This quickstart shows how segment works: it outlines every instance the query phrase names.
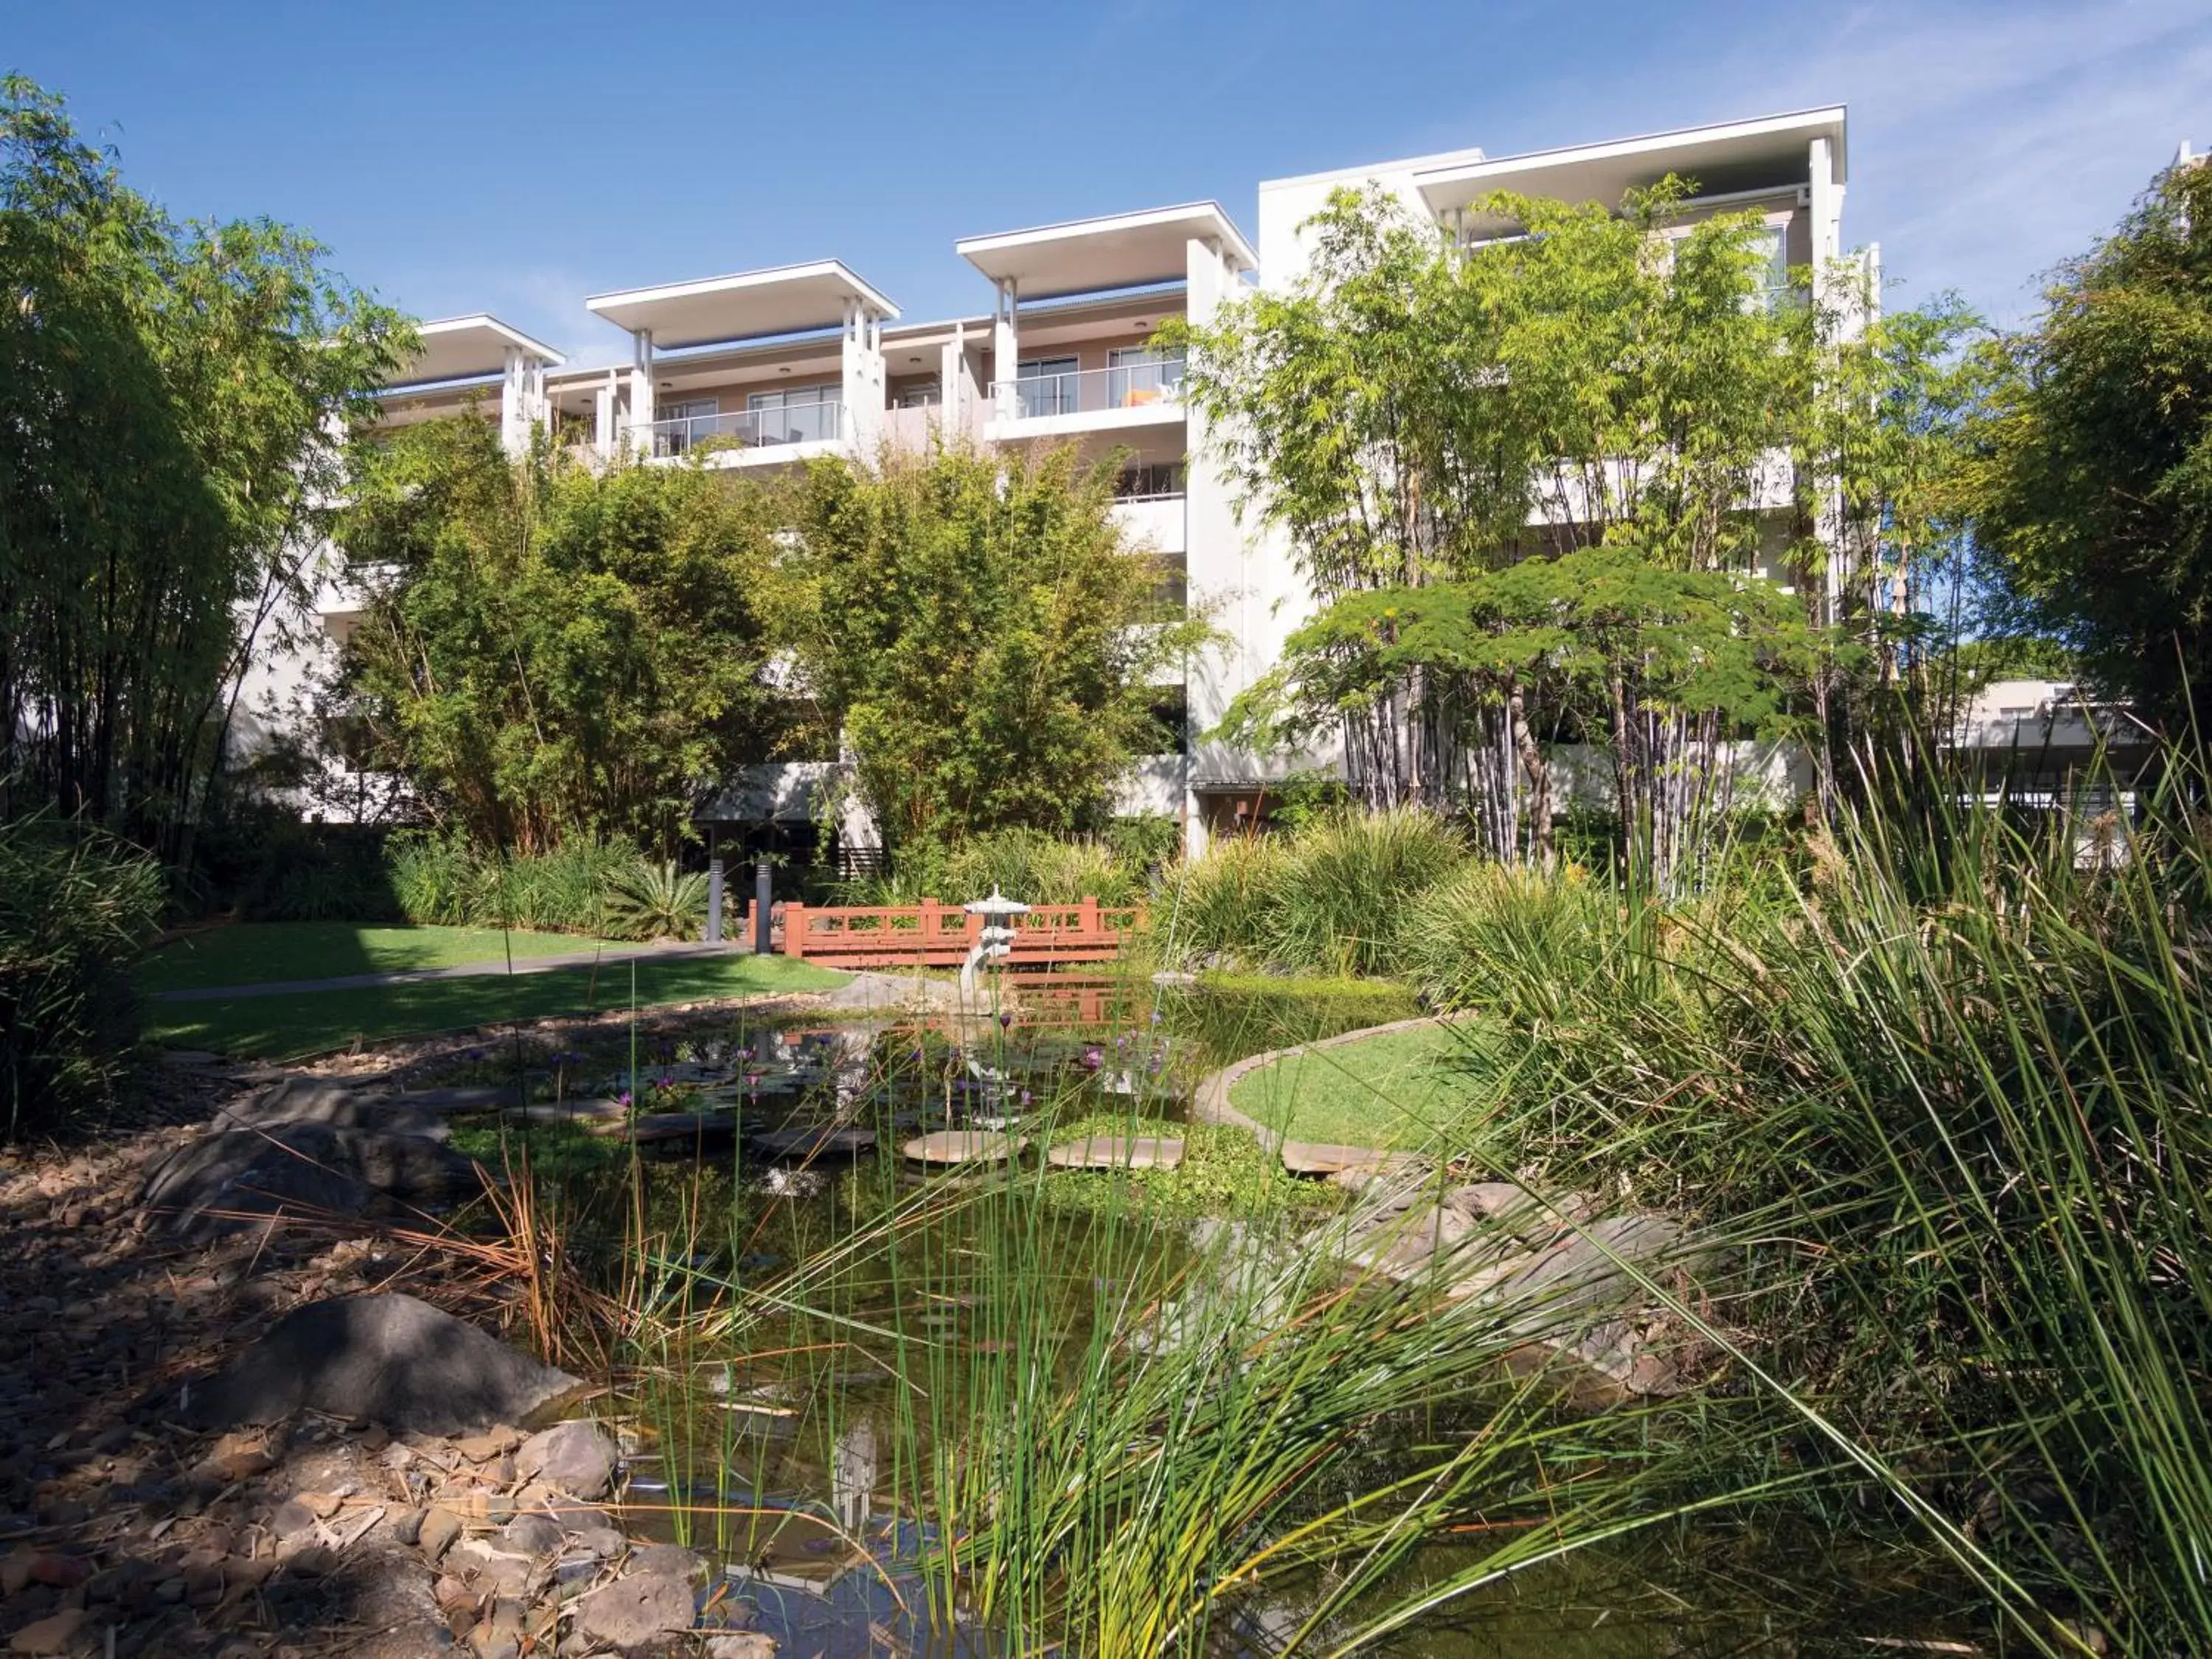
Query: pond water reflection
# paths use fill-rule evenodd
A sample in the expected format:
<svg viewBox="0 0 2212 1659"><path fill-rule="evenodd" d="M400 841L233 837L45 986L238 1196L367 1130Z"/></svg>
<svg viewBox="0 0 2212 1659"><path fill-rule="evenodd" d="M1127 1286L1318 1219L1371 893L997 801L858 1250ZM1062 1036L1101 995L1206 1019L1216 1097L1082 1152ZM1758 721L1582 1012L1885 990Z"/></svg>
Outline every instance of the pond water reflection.
<svg viewBox="0 0 2212 1659"><path fill-rule="evenodd" d="M1199 1075L1240 1049L1235 1020L1202 999L1103 981L1025 1000L1035 1018L927 1024L729 1022L556 1055L527 1079L531 1110L476 1127L477 1154L528 1169L576 1270L623 1301L632 1324L604 1413L625 1435L628 1521L708 1555L715 1573L704 1614L767 1631L787 1656L1153 1650L1164 1627L1181 1650L1231 1656L1334 1649L1391 1607L1416 1608L1374 1637L1371 1651L1435 1655L1620 1655L1864 1650L1863 1638L1944 1631L1955 1594L1916 1558L1854 1559L1786 1504L1698 1522L1643 1522L1601 1481L1643 1456L1661 1506L1694 1463L1695 1434L1678 1418L1580 1417L1510 1376L1482 1330L1414 1316L1409 1291L1354 1291L1304 1243L1327 1202L1276 1170L1194 1213L1188 1173L1048 1169L1041 1152L1072 1134L1186 1133L1184 1105ZM972 1128L1026 1136L1020 1157L939 1172L904 1155L921 1133ZM1500 1553L1499 1540L1538 1539L1585 1504L1589 1536L1571 1553ZM1242 1046L1282 1040L1274 1018Z"/></svg>

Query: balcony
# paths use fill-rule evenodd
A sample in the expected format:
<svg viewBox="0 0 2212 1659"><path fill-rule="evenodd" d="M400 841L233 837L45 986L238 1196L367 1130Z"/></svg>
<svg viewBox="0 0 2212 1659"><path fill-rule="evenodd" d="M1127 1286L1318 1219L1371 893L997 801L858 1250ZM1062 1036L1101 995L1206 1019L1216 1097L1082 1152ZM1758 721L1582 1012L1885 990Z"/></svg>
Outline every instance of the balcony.
<svg viewBox="0 0 2212 1659"><path fill-rule="evenodd" d="M823 402L687 416L653 422L649 428L651 459L665 460L696 456L708 465L741 465L781 462L830 452L844 444L849 434L847 412L842 402Z"/></svg>
<svg viewBox="0 0 2212 1659"><path fill-rule="evenodd" d="M1185 366L1180 359L1149 361L1107 368L1034 374L994 384L994 413L990 434L996 437L1042 435L1182 422L1185 416L1182 402Z"/></svg>
<svg viewBox="0 0 2212 1659"><path fill-rule="evenodd" d="M1142 496L1126 495L1117 498L1112 510L1129 544L1162 555L1180 556L1187 550L1185 499L1180 492L1170 495Z"/></svg>

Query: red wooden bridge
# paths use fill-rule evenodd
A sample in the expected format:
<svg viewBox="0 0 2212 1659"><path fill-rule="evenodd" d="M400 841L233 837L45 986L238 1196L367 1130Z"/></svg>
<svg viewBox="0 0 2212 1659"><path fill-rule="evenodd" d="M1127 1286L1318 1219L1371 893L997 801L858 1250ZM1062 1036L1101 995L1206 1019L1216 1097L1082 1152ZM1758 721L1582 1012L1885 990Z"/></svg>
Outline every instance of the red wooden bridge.
<svg viewBox="0 0 2212 1659"><path fill-rule="evenodd" d="M781 908L782 954L835 967L931 966L959 967L978 942L984 919L926 897L920 905L906 907L827 907L788 903ZM1037 906L1008 920L1015 936L1008 967L1017 969L1111 960L1118 955L1123 941L1142 926L1146 914L1140 906L1104 907L1094 896L1073 904Z"/></svg>

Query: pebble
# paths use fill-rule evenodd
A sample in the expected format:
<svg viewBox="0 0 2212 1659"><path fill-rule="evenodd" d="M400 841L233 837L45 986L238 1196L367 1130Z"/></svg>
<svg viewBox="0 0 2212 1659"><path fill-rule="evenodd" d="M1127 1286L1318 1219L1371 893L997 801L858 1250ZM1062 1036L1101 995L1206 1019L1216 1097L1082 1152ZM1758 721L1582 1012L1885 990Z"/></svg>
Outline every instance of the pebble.
<svg viewBox="0 0 2212 1659"><path fill-rule="evenodd" d="M461 1518L452 1510L441 1506L434 1506L428 1511L419 1527L417 1542L424 1557L434 1564L441 1559L460 1534L463 1528Z"/></svg>
<svg viewBox="0 0 2212 1659"><path fill-rule="evenodd" d="M23 1655L52 1656L67 1653L88 1616L83 1609L65 1609L33 1622L17 1631L9 1641L9 1652Z"/></svg>

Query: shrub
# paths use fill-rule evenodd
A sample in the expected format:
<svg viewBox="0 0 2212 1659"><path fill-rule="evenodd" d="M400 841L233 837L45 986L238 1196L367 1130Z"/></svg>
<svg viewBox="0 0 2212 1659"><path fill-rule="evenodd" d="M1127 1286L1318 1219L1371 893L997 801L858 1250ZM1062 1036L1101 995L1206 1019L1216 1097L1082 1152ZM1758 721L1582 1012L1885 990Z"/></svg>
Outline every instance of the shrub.
<svg viewBox="0 0 2212 1659"><path fill-rule="evenodd" d="M682 872L672 860L656 864L645 863L617 870L609 878L604 909L605 929L611 936L628 939L687 939L697 937L704 920L708 884L703 874Z"/></svg>
<svg viewBox="0 0 2212 1659"><path fill-rule="evenodd" d="M1468 854L1455 829L1431 812L1404 809L1378 813L1333 812L1286 836L1238 838L1220 842L1204 859L1181 870L1171 882L1166 907L1173 913L1158 925L1168 954L1176 957L1222 953L1303 971L1357 975L1388 972L1397 959L1399 933L1413 900L1463 865Z"/></svg>
<svg viewBox="0 0 2212 1659"><path fill-rule="evenodd" d="M672 873L655 888L656 868L627 842L576 840L544 854L512 855L476 848L458 835L422 832L394 836L386 855L386 876L396 907L405 919L418 925L473 926L598 934L609 930L613 908L621 908L632 937L658 936L675 930L672 922L641 920L637 895L659 891L660 917L673 918L676 902L688 902L694 927L704 911L704 878L692 877L690 887Z"/></svg>
<svg viewBox="0 0 2212 1659"><path fill-rule="evenodd" d="M973 837L957 846L945 864L945 890L938 896L963 902L984 896L994 889L1032 904L1070 903L1091 896L1110 904L1134 902L1143 896L1144 867L1123 863L1103 840L1061 838L1034 829L1012 829Z"/></svg>
<svg viewBox="0 0 2212 1659"><path fill-rule="evenodd" d="M386 867L396 904L405 920L417 925L465 925L480 902L476 854L459 835L410 832L394 836L387 849Z"/></svg>
<svg viewBox="0 0 2212 1659"><path fill-rule="evenodd" d="M10 1138L54 1126L100 1104L109 1095L137 1037L137 999L129 971L158 926L164 895L162 878L154 862L101 834L41 817L0 823L0 1093L4 1093L4 1133Z"/></svg>
<svg viewBox="0 0 2212 1659"><path fill-rule="evenodd" d="M1550 874L1480 862L1468 864L1419 895L1406 908L1398 928L1396 951L1400 969L1437 1006L1453 1008L1480 1006L1510 1021L1559 1020L1577 1003L1619 932L1613 894L1578 873Z"/></svg>

